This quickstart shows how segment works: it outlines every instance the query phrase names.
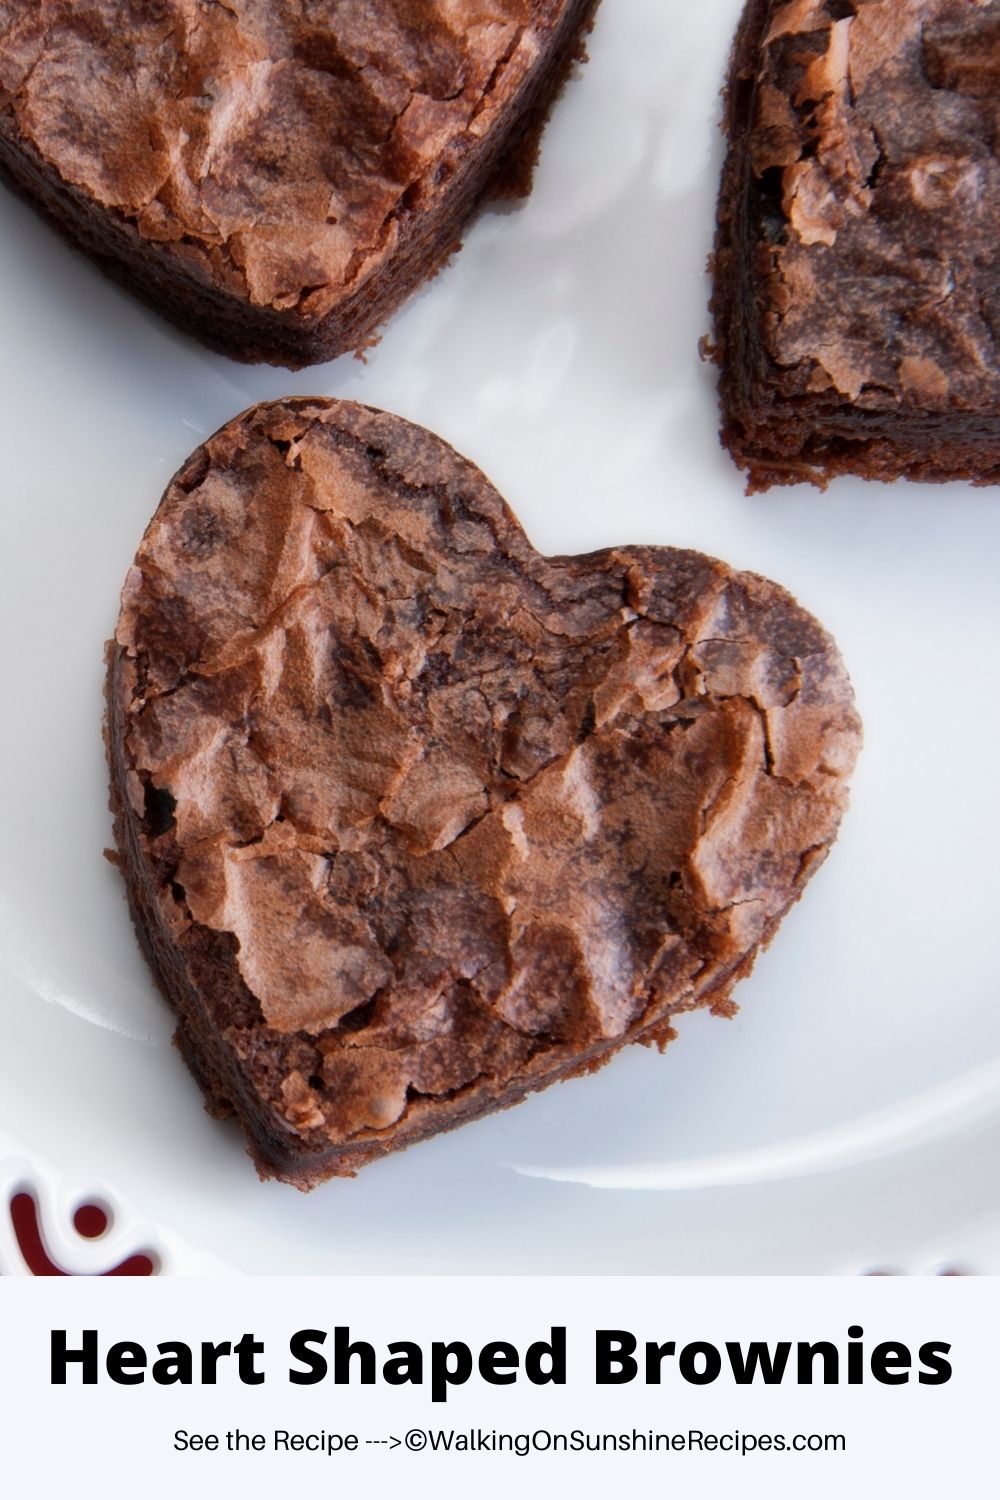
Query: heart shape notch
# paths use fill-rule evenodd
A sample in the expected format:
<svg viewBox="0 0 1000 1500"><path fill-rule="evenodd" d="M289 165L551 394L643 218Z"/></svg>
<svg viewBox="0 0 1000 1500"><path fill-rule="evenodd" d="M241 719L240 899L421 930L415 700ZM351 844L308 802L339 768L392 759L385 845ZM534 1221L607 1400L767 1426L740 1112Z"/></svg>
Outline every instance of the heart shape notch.
<svg viewBox="0 0 1000 1500"><path fill-rule="evenodd" d="M482 199L526 192L542 125L594 15L597 0L266 0L208 4L205 0L75 0L72 5L6 0L0 8L0 173L108 272L194 336L237 357L298 367L370 345L384 321L456 249L465 221Z"/></svg>
<svg viewBox="0 0 1000 1500"><path fill-rule="evenodd" d="M136 927L157 978L179 1018L178 1040L214 1111L238 1114L259 1171L306 1187L599 1065L629 1041L665 1046L678 1014L703 1006L731 1012L731 992L831 847L861 735L849 682L831 637L779 587L692 552L637 546L551 560L537 553L490 482L439 438L398 418L345 402L298 400L255 407L222 429L185 466L165 494L130 570L109 662L109 743L117 837Z"/></svg>

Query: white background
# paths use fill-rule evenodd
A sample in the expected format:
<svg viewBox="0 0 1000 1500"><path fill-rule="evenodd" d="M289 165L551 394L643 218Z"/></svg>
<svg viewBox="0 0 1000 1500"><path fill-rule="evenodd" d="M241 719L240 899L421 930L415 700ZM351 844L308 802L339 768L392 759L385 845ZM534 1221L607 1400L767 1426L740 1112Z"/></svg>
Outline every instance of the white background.
<svg viewBox="0 0 1000 1500"><path fill-rule="evenodd" d="M605 1494L795 1497L906 1495L922 1500L943 1493L982 1497L996 1494L995 1422L998 1392L995 1344L1000 1285L996 1280L961 1281L561 1279L414 1281L322 1278L137 1283L0 1283L0 1407L4 1428L4 1478L12 1493L167 1496L405 1493L415 1496ZM624 1328L644 1343L709 1341L723 1351L727 1340L831 1341L844 1349L853 1324L861 1324L869 1350L881 1341L951 1343L952 1380L944 1386L847 1386L845 1365L840 1386L737 1387L727 1375L700 1389L668 1373L662 1386L597 1387L593 1378L594 1330ZM361 1438L403 1437L410 1428L480 1428L513 1433L558 1430L804 1434L844 1434L846 1453L737 1455L724 1453L463 1455L363 1447L353 1454L176 1453L174 1431L224 1432L238 1427L244 1431L355 1432ZM392 1341L464 1340L475 1350L498 1338L524 1349L559 1324L568 1328L567 1386L487 1388L477 1377L436 1405L425 1387L291 1386L288 1337L301 1327L333 1330L338 1323L379 1348ZM265 1384L244 1387L224 1364L216 1387L81 1385L72 1370L65 1388L49 1385L49 1330L65 1329L72 1345L86 1327L99 1327L101 1350L120 1340L138 1341L156 1358L156 1342L236 1341L249 1330L264 1344Z"/></svg>
<svg viewBox="0 0 1000 1500"><path fill-rule="evenodd" d="M349 358L302 374L242 367L202 350L115 289L8 194L1 194L0 404L4 573L0 601L0 774L5 790L0 862L0 1183L40 1183L55 1235L77 1197L98 1188L129 1231L162 1249L165 1269L189 1270L207 1257L249 1271L650 1272L928 1270L945 1263L1000 1269L1000 1014L995 920L1000 900L996 585L1000 511L995 491L839 482L825 496L804 488L751 499L717 442L713 374L698 359L719 164L718 97L739 1L605 0L584 72L567 90L547 135L535 193L524 207L484 213L459 257L394 320L366 365ZM236 1130L212 1123L170 1043L171 1023L134 946L117 874L100 857L110 840L100 728L103 643L115 627L118 587L168 478L198 441L253 400L292 393L347 395L385 406L437 430L485 467L543 550L568 553L626 541L696 546L782 581L837 634L856 684L868 738L840 845L747 984L735 1023L692 1017L666 1058L636 1049L605 1071L305 1197L255 1180ZM0 1225L0 1262L19 1267Z"/></svg>

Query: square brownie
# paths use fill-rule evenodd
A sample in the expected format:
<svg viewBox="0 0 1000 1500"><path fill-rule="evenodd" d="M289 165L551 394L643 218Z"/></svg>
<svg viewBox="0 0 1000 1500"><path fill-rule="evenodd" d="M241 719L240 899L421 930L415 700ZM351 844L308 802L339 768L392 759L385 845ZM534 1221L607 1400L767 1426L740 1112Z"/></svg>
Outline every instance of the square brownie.
<svg viewBox="0 0 1000 1500"><path fill-rule="evenodd" d="M833 475L851 473L875 479L1000 481L1000 3L928 0L749 0L736 40L724 111L729 150L722 186L714 267L714 356L721 367L722 439L756 491L806 480L823 487Z"/></svg>

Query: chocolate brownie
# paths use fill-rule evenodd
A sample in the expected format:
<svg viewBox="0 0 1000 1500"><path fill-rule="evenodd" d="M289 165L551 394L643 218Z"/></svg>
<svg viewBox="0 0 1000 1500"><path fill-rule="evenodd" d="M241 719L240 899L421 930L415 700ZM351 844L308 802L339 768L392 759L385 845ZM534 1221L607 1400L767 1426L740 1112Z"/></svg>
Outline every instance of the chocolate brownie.
<svg viewBox="0 0 1000 1500"><path fill-rule="evenodd" d="M152 968L179 1019L178 1043L215 1111L238 1114L260 1173L307 1187L602 1064L626 1043L667 1044L677 1015L703 1006L727 1013L732 991L829 850L842 815L861 733L849 683L832 639L779 587L692 552L631 546L582 557L541 557L485 477L438 438L398 418L349 403L302 399L252 408L196 452L168 488L127 578L116 636L109 649L108 734L116 834L135 924Z"/></svg>
<svg viewBox="0 0 1000 1500"><path fill-rule="evenodd" d="M1000 482L1000 2L960 0L749 0L737 38L725 108L730 150L721 192L715 266L715 352L721 367L722 439L748 475L751 491L807 479L820 486L841 472L877 479Z"/></svg>
<svg viewBox="0 0 1000 1500"><path fill-rule="evenodd" d="M0 171L106 270L189 332L239 358L299 366L365 346L394 309L455 250L462 225L487 194L525 191L544 116L580 47L598 0L273 0L75 0L0 0Z"/></svg>

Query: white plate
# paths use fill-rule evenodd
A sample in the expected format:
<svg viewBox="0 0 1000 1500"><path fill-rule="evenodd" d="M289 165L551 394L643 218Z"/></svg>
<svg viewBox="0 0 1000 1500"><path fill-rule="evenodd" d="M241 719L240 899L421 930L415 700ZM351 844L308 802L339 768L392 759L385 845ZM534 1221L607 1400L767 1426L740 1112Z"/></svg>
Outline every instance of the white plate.
<svg viewBox="0 0 1000 1500"><path fill-rule="evenodd" d="M717 99L740 0L679 8L659 0L604 0L586 69L558 106L530 202L482 216L458 258L394 320L366 365L350 358L300 374L244 368L201 350L109 285L8 194L0 195L4 290L0 314L3 545L0 782L5 789L0 861L0 1186L37 1182L54 1240L71 1256L65 1225L74 1200L94 1192L117 1208L124 1234L156 1247L166 1270L202 1269L219 1261L245 1271L834 1272L872 1267L1000 1269L1000 1019L995 931L1000 899L997 667L1000 500L995 491L839 482L824 496L805 488L750 500L717 442L712 373L698 361L718 171ZM780 580L835 631L854 673L868 738L842 840L749 982L735 1023L692 1017L665 1058L637 1049L594 1078L558 1087L511 1112L413 1150L307 1197L256 1181L235 1129L212 1123L170 1042L171 1021L139 958L116 873L100 856L110 839L101 733L102 644L114 627L119 587L144 527L172 473L200 439L254 400L297 392L355 396L429 425L485 467L543 550L569 553L627 541L695 546ZM0 1261L21 1265L0 1213Z"/></svg>

